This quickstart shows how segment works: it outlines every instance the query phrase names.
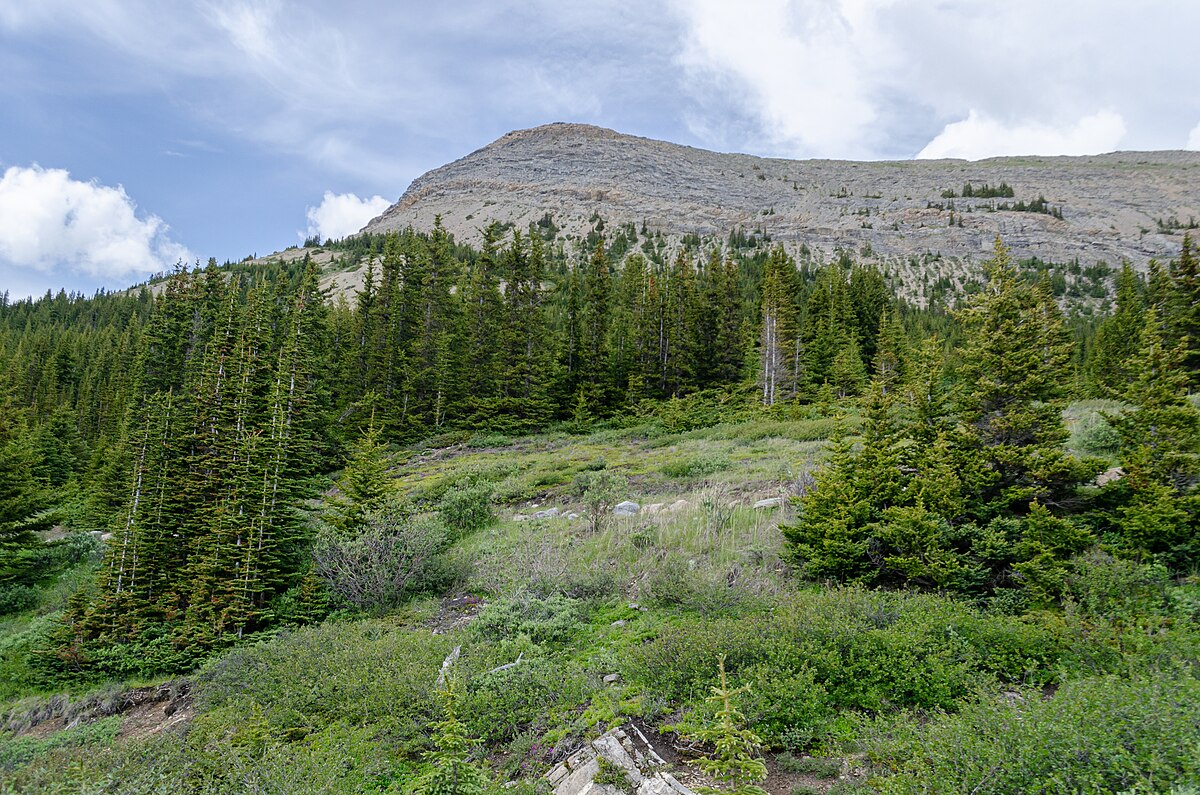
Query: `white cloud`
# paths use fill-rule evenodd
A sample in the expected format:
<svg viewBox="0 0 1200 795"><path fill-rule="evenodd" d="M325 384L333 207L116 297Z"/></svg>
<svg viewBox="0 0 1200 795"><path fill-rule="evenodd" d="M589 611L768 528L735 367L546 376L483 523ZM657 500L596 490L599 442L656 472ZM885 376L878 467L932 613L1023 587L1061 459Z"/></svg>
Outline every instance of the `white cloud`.
<svg viewBox="0 0 1200 795"><path fill-rule="evenodd" d="M685 28L676 58L686 74L684 85L696 107L690 130L701 139L733 137L727 144L763 153L824 157L909 157L928 145L934 149L973 142L972 158L1014 152L1011 143L1053 154L1121 148L1138 149L1174 148L1194 123L1197 93L1186 77L1194 71L1194 32L1200 21L1200 5L1156 0L1133 4L1110 0L1009 0L1001 4L963 0L747 0L736 5L718 0L670 0L670 6Z"/></svg>
<svg viewBox="0 0 1200 795"><path fill-rule="evenodd" d="M1196 123L1197 124L1190 132L1184 149L1200 151L1200 123Z"/></svg>
<svg viewBox="0 0 1200 795"><path fill-rule="evenodd" d="M996 156L1015 155L1083 155L1115 151L1127 130L1122 116L1110 110L1104 110L1070 123L1058 126L1036 122L1007 124L971 109L966 119L950 124L916 155L918 159L957 158L973 160Z"/></svg>
<svg viewBox="0 0 1200 795"><path fill-rule="evenodd" d="M164 270L180 260L191 260L188 250L169 238L167 224L155 215L138 217L136 205L121 186L111 187L72 179L66 170L34 167L8 167L0 181L0 265L49 273L63 270L101 280L117 280Z"/></svg>
<svg viewBox="0 0 1200 795"><path fill-rule="evenodd" d="M711 92L726 74L735 77L734 92L746 95L765 127L770 142L789 153L828 156L863 156L877 114L872 95L874 83L869 74L872 69L886 68L887 54L883 41L876 35L871 3L860 0L802 0L757 0L735 4L717 0L679 0L674 6L688 26L680 57L683 66L702 81L701 91Z"/></svg>
<svg viewBox="0 0 1200 795"><path fill-rule="evenodd" d="M352 193L338 194L326 190L321 204L316 207L309 206L306 210L308 222L308 237L322 240L331 239L340 239L357 232L371 220L382 213L390 206L391 202L378 194L365 200Z"/></svg>

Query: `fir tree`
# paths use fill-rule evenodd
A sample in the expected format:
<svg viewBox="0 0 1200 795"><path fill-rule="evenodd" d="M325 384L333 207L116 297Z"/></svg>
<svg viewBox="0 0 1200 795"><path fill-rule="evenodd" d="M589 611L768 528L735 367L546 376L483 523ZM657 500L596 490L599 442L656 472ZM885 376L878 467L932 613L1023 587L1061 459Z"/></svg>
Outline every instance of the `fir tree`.
<svg viewBox="0 0 1200 795"><path fill-rule="evenodd" d="M700 792L710 795L725 793L732 795L767 795L759 784L767 780L767 767L759 755L763 746L761 739L745 725L745 718L733 703L733 699L747 688L732 689L729 685L725 668L725 656L718 657L719 686L712 688L712 695L706 699L717 707L713 722L692 732L694 739L713 745L713 753L694 762L705 774L722 786L717 788L703 787Z"/></svg>
<svg viewBox="0 0 1200 795"><path fill-rule="evenodd" d="M997 237L993 257L987 264L988 284L960 313L967 335L962 360L959 395L960 415L966 433L965 444L982 463L982 478L974 484L980 516L987 517L1027 504L1032 500L1059 502L1085 474L1078 471L1061 447L1068 434L1061 418L1062 399L1071 346L1060 312L1046 289L1021 284L1007 249Z"/></svg>
<svg viewBox="0 0 1200 795"><path fill-rule="evenodd" d="M470 760L470 752L476 743L469 739L458 715L461 708L459 696L451 680L447 679L445 688L439 692L443 718L434 725L433 749L424 754L425 761L430 767L417 781L413 790L418 795L481 795L488 790L490 782L486 772Z"/></svg>

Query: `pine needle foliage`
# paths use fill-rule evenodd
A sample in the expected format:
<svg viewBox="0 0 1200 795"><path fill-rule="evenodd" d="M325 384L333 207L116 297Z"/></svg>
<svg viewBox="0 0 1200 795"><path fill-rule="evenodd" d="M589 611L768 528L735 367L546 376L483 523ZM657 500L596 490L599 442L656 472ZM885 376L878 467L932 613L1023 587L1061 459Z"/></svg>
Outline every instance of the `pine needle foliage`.
<svg viewBox="0 0 1200 795"><path fill-rule="evenodd" d="M424 754L424 759L431 766L416 782L411 791L414 795L481 795L488 790L490 783L487 773L470 760L470 753L476 743L469 738L465 728L458 717L461 705L461 699L451 679L447 679L445 688L439 693L443 714L442 720L435 724L432 749Z"/></svg>
<svg viewBox="0 0 1200 795"><path fill-rule="evenodd" d="M699 790L706 795L767 795L765 790L758 785L767 779L767 769L764 761L758 754L762 747L762 739L746 726L745 716L733 704L734 697L748 690L745 686L731 690L725 668L725 655L718 657L719 680L720 686L712 688L712 695L706 699L718 707L712 722L692 732L693 739L713 745L713 754L695 761L696 765L708 776L720 784L719 788L704 787Z"/></svg>

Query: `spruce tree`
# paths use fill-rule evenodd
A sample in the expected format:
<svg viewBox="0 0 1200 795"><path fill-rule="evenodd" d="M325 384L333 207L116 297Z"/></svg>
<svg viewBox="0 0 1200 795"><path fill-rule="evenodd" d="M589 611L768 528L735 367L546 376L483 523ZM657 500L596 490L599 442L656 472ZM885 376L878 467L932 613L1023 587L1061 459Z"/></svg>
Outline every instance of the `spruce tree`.
<svg viewBox="0 0 1200 795"><path fill-rule="evenodd" d="M987 264L988 283L959 314L967 334L960 365L958 401L965 432L965 447L980 463L981 480L974 484L979 514L984 518L1025 506L1034 499L1054 503L1066 497L1069 490L1085 476L1061 448L1068 435L1061 416L1071 345L1061 313L1047 290L1022 284L1006 247L997 236L993 257Z"/></svg>
<svg viewBox="0 0 1200 795"><path fill-rule="evenodd" d="M53 523L53 517L49 512L51 505L51 494L45 483L38 481L34 476L36 460L28 428L16 422L16 411L6 403L0 405L0 586L31 573L27 564L23 559L23 553L40 543L34 532L49 528Z"/></svg>
<svg viewBox="0 0 1200 795"><path fill-rule="evenodd" d="M775 247L764 265L760 317L758 385L762 404L769 407L794 396L800 379L800 339L797 331L792 289L795 270L794 262L781 247Z"/></svg>
<svg viewBox="0 0 1200 795"><path fill-rule="evenodd" d="M704 773L719 784L718 788L704 787L699 790L706 795L768 795L759 785L766 781L768 773L765 763L759 755L763 747L761 739L745 725L745 718L733 703L733 699L747 688L734 689L729 685L725 668L725 656L718 657L719 687L712 687L712 694L707 700L715 705L716 711L711 722L691 733L695 739L713 746L714 752L694 762Z"/></svg>
<svg viewBox="0 0 1200 795"><path fill-rule="evenodd" d="M1171 345L1165 341L1155 309L1148 310L1140 338L1140 349L1134 361L1136 374L1122 397L1134 407L1122 415L1108 417L1122 439L1121 461L1126 476L1119 486L1129 493L1128 501L1118 509L1124 551L1137 555L1158 555L1178 571L1200 559L1200 545L1195 542L1195 500L1191 495L1200 477L1200 412L1187 401L1187 374L1180 365L1186 354L1182 343Z"/></svg>

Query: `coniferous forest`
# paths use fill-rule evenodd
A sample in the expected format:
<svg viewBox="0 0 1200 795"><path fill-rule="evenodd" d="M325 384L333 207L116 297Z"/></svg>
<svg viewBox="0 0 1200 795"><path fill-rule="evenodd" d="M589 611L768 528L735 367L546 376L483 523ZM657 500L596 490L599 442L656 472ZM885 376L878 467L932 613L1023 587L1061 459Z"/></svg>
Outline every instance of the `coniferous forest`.
<svg viewBox="0 0 1200 795"><path fill-rule="evenodd" d="M493 224L476 250L441 230L360 236L312 246L366 272L359 290L331 296L313 259L185 267L132 291L0 302L0 692L0 791L183 791L480 792L503 786L529 788L584 740L629 721L688 742L709 782L732 792L781 791L982 792L1191 792L1200 778L1200 409L1200 266L1188 236L1172 261L1116 271L1106 314L1085 317L1058 303L1046 269L1015 261L998 238L977 290L949 303L907 304L880 271L849 254L799 257L745 234L658 248L645 228L605 233L602 221L588 239L569 246L533 224L527 232ZM120 728L131 694L156 689L190 721L143 737ZM613 514L624 499L649 504ZM31 731L59 720L60 734Z"/></svg>

